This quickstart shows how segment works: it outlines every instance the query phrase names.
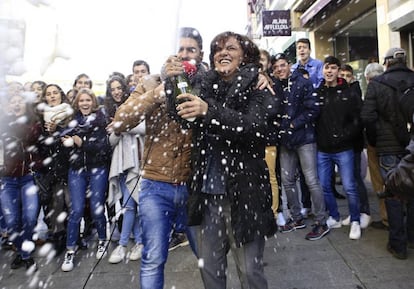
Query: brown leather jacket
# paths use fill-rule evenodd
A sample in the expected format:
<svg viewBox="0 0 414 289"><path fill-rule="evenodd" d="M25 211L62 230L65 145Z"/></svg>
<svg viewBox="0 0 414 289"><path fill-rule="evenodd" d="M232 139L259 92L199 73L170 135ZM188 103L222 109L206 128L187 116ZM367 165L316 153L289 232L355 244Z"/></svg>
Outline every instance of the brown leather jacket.
<svg viewBox="0 0 414 289"><path fill-rule="evenodd" d="M186 130L181 127L179 123L171 119L168 115L165 104L165 98L160 97L153 88L145 92L145 90L142 86L138 86L124 104L119 107L114 118L115 123L114 128L115 133L119 133L133 128L142 121L145 120L146 124L146 133L142 166L142 177L152 180L170 183L186 183L190 174L191 134L191 130Z"/></svg>

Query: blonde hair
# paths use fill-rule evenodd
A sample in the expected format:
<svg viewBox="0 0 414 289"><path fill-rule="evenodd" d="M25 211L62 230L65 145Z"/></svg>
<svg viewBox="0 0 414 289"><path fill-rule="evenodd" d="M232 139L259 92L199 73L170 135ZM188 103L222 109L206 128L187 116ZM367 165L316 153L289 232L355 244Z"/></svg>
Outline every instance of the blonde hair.
<svg viewBox="0 0 414 289"><path fill-rule="evenodd" d="M98 102L96 96L92 90L88 88L81 88L76 95L73 101L72 105L75 110L79 111L79 107L78 103L81 95L84 94L86 94L90 96L93 102L92 111L96 111L98 108Z"/></svg>

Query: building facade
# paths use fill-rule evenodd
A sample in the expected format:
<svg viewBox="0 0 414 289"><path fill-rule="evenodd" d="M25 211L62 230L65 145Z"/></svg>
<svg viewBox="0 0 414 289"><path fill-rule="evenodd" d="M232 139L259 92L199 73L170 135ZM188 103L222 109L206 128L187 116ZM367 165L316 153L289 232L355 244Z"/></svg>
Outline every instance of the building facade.
<svg viewBox="0 0 414 289"><path fill-rule="evenodd" d="M406 49L408 56L408 65L413 68L414 50L414 0L353 0L347 1L325 0L293 0L289 1L265 0L247 0L250 9L248 33L260 47L266 49L272 54L283 52L287 53L294 62L296 58L294 44L297 39L304 37L309 38L312 44L312 57L323 60L327 55L334 55L344 62L352 65L360 81L364 82L363 73L364 68L369 61L377 61L382 63L384 54L389 48L398 46ZM261 13L266 10L290 10L292 36L283 36L263 37Z"/></svg>

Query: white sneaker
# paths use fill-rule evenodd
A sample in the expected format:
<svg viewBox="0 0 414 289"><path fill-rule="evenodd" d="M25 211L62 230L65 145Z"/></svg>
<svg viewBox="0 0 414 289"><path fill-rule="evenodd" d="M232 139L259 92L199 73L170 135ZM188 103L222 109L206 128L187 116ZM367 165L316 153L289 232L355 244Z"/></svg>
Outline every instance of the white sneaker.
<svg viewBox="0 0 414 289"><path fill-rule="evenodd" d="M120 263L125 257L126 253L126 247L122 246L123 245L118 245L111 254L108 260L109 263L114 264Z"/></svg>
<svg viewBox="0 0 414 289"><path fill-rule="evenodd" d="M361 229L363 229L367 228L370 224L371 220L371 216L365 213L361 213L360 218L360 225Z"/></svg>
<svg viewBox="0 0 414 289"><path fill-rule="evenodd" d="M69 272L73 270L74 266L74 258L75 252L73 251L68 251L65 253L64 260L61 266L61 270L65 272Z"/></svg>
<svg viewBox="0 0 414 289"><path fill-rule="evenodd" d="M342 220L342 225L347 226L349 226L351 222L350 221L350 215L348 215L348 217L346 219Z"/></svg>
<svg viewBox="0 0 414 289"><path fill-rule="evenodd" d="M341 220L338 221L336 220L331 216L330 215L326 222L327 226L330 228L341 228L342 224L341 225Z"/></svg>
<svg viewBox="0 0 414 289"><path fill-rule="evenodd" d="M282 226L286 225L286 221L283 213L281 212L280 211L277 215L277 224L278 226Z"/></svg>
<svg viewBox="0 0 414 289"><path fill-rule="evenodd" d="M140 259L142 255L143 245L141 244L135 244L131 250L130 253L129 260L134 261L138 260Z"/></svg>
<svg viewBox="0 0 414 289"><path fill-rule="evenodd" d="M361 228L359 222L355 221L354 220L351 224L351 226L349 236L350 239L355 240L360 239L361 235Z"/></svg>
<svg viewBox="0 0 414 289"><path fill-rule="evenodd" d="M105 257L107 253L107 242L105 241L99 241L98 244L97 248L96 259L101 259Z"/></svg>

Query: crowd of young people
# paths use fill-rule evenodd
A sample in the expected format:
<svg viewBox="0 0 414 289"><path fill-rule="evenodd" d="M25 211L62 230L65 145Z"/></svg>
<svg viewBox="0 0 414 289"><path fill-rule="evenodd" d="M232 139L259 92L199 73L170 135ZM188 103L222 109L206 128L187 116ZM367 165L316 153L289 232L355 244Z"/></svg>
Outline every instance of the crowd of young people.
<svg viewBox="0 0 414 289"><path fill-rule="evenodd" d="M34 80L28 93L17 83L10 83L7 88L7 103L1 124L2 161L1 165L0 218L4 244L18 251L10 267L36 270L36 263L32 256L35 226L42 208L49 231L46 242L53 242L56 255L66 250L61 269L68 272L74 269L76 249L87 248L87 236L93 226L97 233L96 259L103 259L108 251L107 221L113 221L118 214L115 203L120 202L123 218L118 245L109 257L109 262L115 264L127 258L134 260L142 259L140 276L141 288L163 288L164 268L173 236L187 236L195 256L204 260L204 267L200 268L205 288L224 288L226 283L226 256L230 248L235 257L241 283L250 288L268 288L263 271L263 254L265 238L275 233L277 224L282 234L306 227L310 207L314 216L312 228L305 238L318 241L333 229L350 225L349 239L358 239L371 220L366 188L361 175L361 152L364 147L363 126L360 113L363 104L360 86L353 78L353 69L332 55L321 61L310 58L311 45L308 39L299 39L296 44L298 62L292 66L288 56L282 53L271 56L246 37L232 32L220 33L210 44L210 70L202 61L202 38L195 28L181 28L178 54L168 58L161 72L161 79L150 75L149 65L144 61L133 62L133 75L126 77L119 72L111 74L106 83L106 94L100 98L95 96L90 78L84 73L76 78L72 89L65 94L59 85ZM176 76L184 72L183 61L194 61L197 70L190 78L192 92L178 96L180 104L171 106ZM335 198L334 166L339 170L349 209L349 216L341 219ZM297 176L303 180L302 201L297 186ZM128 254L127 247L132 233L134 241ZM81 232L81 220L85 219L85 229Z"/></svg>

